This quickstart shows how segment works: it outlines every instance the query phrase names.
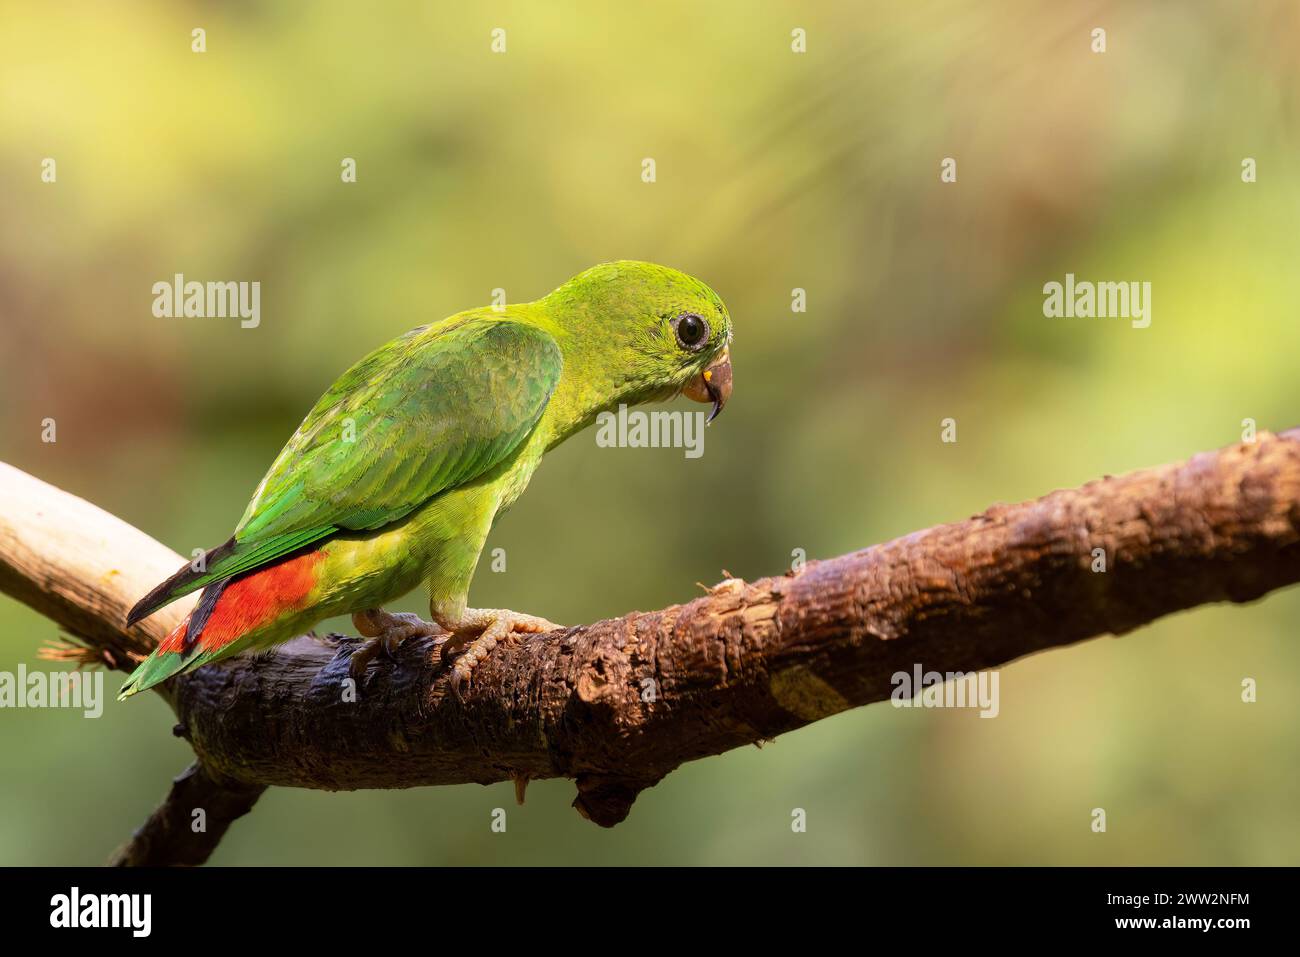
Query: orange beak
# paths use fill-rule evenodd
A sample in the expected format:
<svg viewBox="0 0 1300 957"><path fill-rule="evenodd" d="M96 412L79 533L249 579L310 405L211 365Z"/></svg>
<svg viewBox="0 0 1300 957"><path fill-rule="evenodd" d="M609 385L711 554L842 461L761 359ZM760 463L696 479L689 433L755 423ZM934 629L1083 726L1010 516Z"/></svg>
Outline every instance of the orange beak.
<svg viewBox="0 0 1300 957"><path fill-rule="evenodd" d="M705 423L710 423L719 415L732 394L732 369L728 347L702 372L688 383L681 393L697 402L711 402L713 407Z"/></svg>

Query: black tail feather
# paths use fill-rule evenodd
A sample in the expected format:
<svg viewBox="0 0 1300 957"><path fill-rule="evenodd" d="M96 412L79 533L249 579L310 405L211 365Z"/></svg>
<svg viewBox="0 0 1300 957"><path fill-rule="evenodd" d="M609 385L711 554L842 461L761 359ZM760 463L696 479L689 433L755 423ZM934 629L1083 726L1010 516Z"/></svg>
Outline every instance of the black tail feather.
<svg viewBox="0 0 1300 957"><path fill-rule="evenodd" d="M206 586L202 592L198 603L192 612L187 623L184 646L188 650L197 640L208 621L226 587L234 579L224 579Z"/></svg>
<svg viewBox="0 0 1300 957"><path fill-rule="evenodd" d="M208 568L235 549L235 539L233 537L226 542L205 552L202 563L203 571L196 571L193 563L186 564L176 573L153 589L136 604L129 612L126 621L128 627L132 626L175 599L194 590L200 585L194 584L209 575ZM204 616L204 621L211 613L211 607Z"/></svg>

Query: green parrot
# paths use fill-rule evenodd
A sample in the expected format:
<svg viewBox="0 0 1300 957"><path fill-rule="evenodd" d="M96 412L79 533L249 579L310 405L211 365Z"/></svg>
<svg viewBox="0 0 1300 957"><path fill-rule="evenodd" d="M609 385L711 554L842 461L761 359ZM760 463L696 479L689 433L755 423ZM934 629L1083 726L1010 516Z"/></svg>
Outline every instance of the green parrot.
<svg viewBox="0 0 1300 957"><path fill-rule="evenodd" d="M450 684L458 699L475 666L500 642L558 627L541 618L501 609L469 609L466 600L478 558L495 520L519 498L546 452L616 407L685 396L712 404L711 422L731 394L731 318L719 297L705 283L665 266L622 260L590 268L534 303L472 309L412 330L372 352L342 375L318 401L262 478L232 537L156 587L129 611L128 626L187 593L203 590L192 612L126 680L119 701L184 671L252 649L264 649L307 631L326 618L347 613L367 642L353 654L349 670L358 680L375 655L412 636L438 636L441 660L452 660ZM427 580L432 621L383 611L382 605L405 594Z"/></svg>

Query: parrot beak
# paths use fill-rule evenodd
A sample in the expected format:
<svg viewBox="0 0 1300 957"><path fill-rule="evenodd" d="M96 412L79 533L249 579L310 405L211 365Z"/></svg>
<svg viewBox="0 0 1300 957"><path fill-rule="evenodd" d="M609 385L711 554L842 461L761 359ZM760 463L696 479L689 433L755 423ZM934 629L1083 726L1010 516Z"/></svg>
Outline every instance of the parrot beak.
<svg viewBox="0 0 1300 957"><path fill-rule="evenodd" d="M682 391L685 396L697 402L711 402L713 407L705 424L711 423L721 412L732 394L732 369L728 347L699 375L692 379Z"/></svg>

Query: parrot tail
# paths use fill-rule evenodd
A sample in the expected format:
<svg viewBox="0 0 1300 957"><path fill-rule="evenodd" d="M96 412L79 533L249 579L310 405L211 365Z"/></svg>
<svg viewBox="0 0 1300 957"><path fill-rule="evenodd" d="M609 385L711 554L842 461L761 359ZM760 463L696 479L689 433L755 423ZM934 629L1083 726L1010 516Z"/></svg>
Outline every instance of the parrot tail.
<svg viewBox="0 0 1300 957"><path fill-rule="evenodd" d="M236 653L254 640L274 640L275 628L302 616L295 614L312 605L318 578L317 567L324 555L322 550L300 554L248 573L206 585L194 609L129 676L118 696L119 701L150 688L179 673Z"/></svg>
<svg viewBox="0 0 1300 957"><path fill-rule="evenodd" d="M199 602L179 625L160 643L158 648L129 676L118 695L119 701L148 689L187 668L196 666L214 657L216 649L209 649L206 654L199 645L200 638L229 582L222 581L207 586L201 594Z"/></svg>
<svg viewBox="0 0 1300 957"><path fill-rule="evenodd" d="M135 694L150 688L184 669L195 656L183 653L163 652L162 648L183 644L193 613L190 614L167 637L153 653L133 671L120 690L117 700L121 701Z"/></svg>

